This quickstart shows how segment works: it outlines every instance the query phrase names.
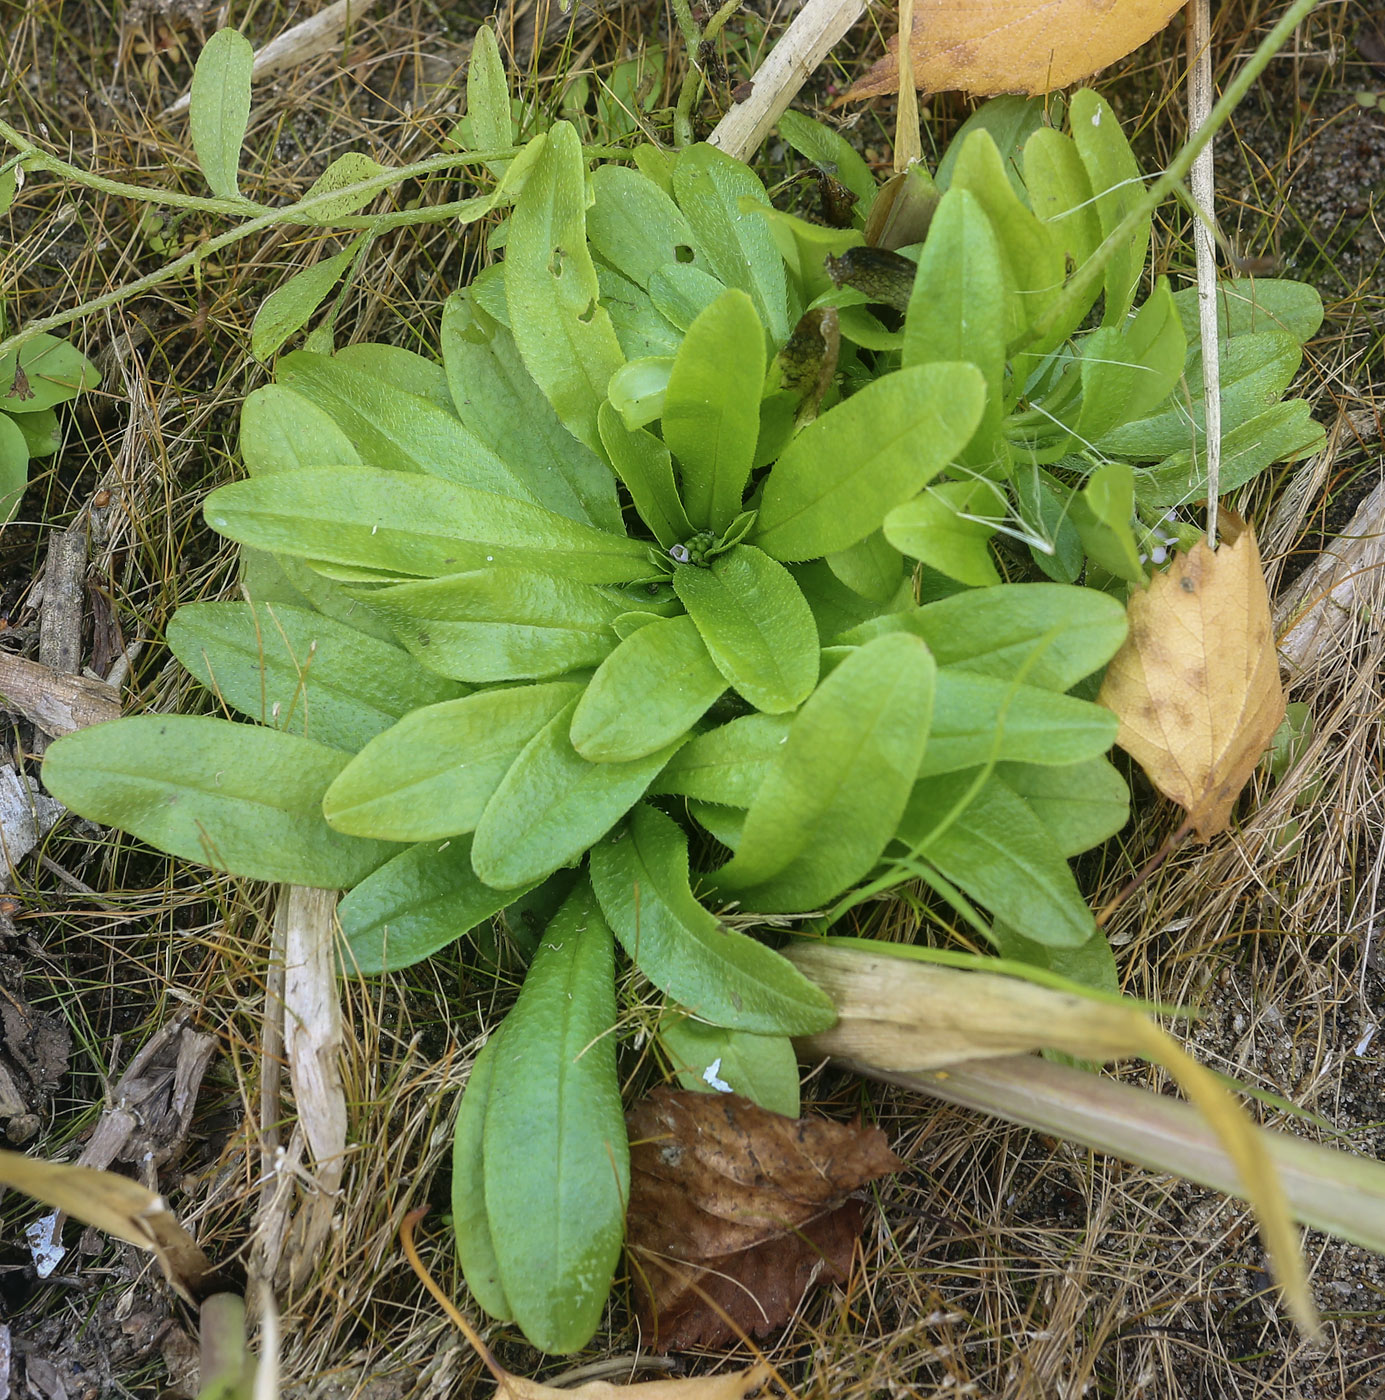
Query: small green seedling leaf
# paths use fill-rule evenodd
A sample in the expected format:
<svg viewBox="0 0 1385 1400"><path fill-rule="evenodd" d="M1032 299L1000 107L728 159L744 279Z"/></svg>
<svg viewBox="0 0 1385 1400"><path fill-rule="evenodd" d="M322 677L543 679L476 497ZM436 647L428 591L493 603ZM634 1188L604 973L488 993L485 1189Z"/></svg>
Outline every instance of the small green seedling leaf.
<svg viewBox="0 0 1385 1400"><path fill-rule="evenodd" d="M729 1028L767 1033L804 1034L830 1026L836 1018L830 999L776 952L751 937L722 925L694 896L690 887L687 836L669 816L642 802L620 829L592 848L590 878L604 914L629 957L652 984L702 1018Z"/></svg>
<svg viewBox="0 0 1385 1400"><path fill-rule="evenodd" d="M466 93L466 125L472 148L481 151L501 149L513 143L515 133L507 74L494 31L488 24L483 24L474 33L467 72ZM501 160L487 163L487 168L498 177L503 175L510 162Z"/></svg>
<svg viewBox="0 0 1385 1400"><path fill-rule="evenodd" d="M359 245L358 239L336 254L296 273L272 292L260 305L251 327L251 354L263 363L276 353L288 339L302 329L332 291L356 255Z"/></svg>
<svg viewBox="0 0 1385 1400"><path fill-rule="evenodd" d="M253 46L235 29L221 29L208 40L196 62L190 92L189 120L191 138L198 162L213 194L222 198L239 199L238 176L239 163L250 112Z"/></svg>
<svg viewBox="0 0 1385 1400"><path fill-rule="evenodd" d="M620 1254L629 1184L629 1157L616 1063L613 941L586 880L581 881L547 928L513 1011L507 1016L495 1061L483 1131L484 1200L503 1290L526 1337L544 1353L567 1354L587 1344L599 1323Z"/></svg>

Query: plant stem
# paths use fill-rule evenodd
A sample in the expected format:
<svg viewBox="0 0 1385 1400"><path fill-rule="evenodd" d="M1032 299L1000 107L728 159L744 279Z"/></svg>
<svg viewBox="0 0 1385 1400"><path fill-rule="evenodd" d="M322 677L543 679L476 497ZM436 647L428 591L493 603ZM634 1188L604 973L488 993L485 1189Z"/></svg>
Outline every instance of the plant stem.
<svg viewBox="0 0 1385 1400"><path fill-rule="evenodd" d="M1072 276L1063 291L1033 326L1006 348L1010 356L1037 342L1091 301L1093 286L1101 279L1112 256L1165 199L1183 183L1197 157L1229 117L1272 58L1314 8L1319 0L1296 0L1239 71L1204 123L1192 134L1141 200Z"/></svg>

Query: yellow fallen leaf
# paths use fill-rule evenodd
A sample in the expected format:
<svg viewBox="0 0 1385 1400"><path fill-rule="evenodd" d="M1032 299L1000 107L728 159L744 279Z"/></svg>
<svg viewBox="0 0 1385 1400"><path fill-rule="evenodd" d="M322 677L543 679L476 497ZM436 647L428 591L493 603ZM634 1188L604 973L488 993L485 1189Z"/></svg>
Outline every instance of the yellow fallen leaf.
<svg viewBox="0 0 1385 1400"><path fill-rule="evenodd" d="M1226 512L1224 538L1215 554L1202 540L1128 600L1129 637L1110 665L1098 699L1120 717L1117 743L1136 759L1159 790L1188 811L1188 824L1205 841L1227 828L1232 807L1285 714L1285 697L1280 680L1266 586L1253 530Z"/></svg>
<svg viewBox="0 0 1385 1400"><path fill-rule="evenodd" d="M1184 0L915 0L911 50L915 85L926 92L961 90L977 95L1012 93L1038 94L1069 85L1117 61L1158 32L1184 4ZM849 100L896 92L899 85L898 40L892 39L889 52L846 93Z"/></svg>

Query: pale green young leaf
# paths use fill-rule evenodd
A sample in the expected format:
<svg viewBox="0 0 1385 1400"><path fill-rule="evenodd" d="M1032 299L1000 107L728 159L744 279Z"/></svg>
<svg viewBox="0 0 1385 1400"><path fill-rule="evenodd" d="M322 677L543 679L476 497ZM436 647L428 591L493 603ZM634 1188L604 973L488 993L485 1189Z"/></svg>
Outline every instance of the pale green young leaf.
<svg viewBox="0 0 1385 1400"><path fill-rule="evenodd" d="M580 140L571 125L558 121L550 130L541 155L529 174L510 219L504 266L504 284L512 332L524 363L568 430L595 452L601 451L596 415L612 375L624 360L608 314L598 301L599 287L585 235L586 178Z"/></svg>
<svg viewBox="0 0 1385 1400"><path fill-rule="evenodd" d="M898 633L884 636L852 651L820 685L794 718L787 739L750 806L735 857L714 876L719 890L751 909L767 912L801 912L819 908L869 871L893 835L922 760L932 708L936 668L926 646L916 637Z"/></svg>
<svg viewBox="0 0 1385 1400"><path fill-rule="evenodd" d="M339 903L337 913L346 946L341 957L345 975L395 972L417 963L472 931L533 886L501 891L479 881L471 865L471 837L464 835L440 841L428 840L407 848L356 885Z"/></svg>
<svg viewBox="0 0 1385 1400"><path fill-rule="evenodd" d="M625 764L661 750L682 737L726 689L726 680L713 661L693 620L687 616L656 619L624 639L602 662L590 680L572 718L571 742L576 752L589 761L602 764Z"/></svg>
<svg viewBox="0 0 1385 1400"><path fill-rule="evenodd" d="M75 812L125 831L170 854L246 878L334 889L351 887L397 852L397 847L380 841L359 839L332 830L321 814L322 795L349 758L342 751L274 729L197 716L143 715L81 729L56 741L46 754L42 776L50 793Z"/></svg>
<svg viewBox="0 0 1385 1400"><path fill-rule="evenodd" d="M476 829L472 858L477 874L488 883L505 889L534 881L579 858L636 803L673 752L673 745L631 762L591 763L576 753L569 736L575 700L542 728L520 753L491 798Z"/></svg>
<svg viewBox="0 0 1385 1400"><path fill-rule="evenodd" d="M651 304L670 324L685 333L697 317L725 291L722 282L699 266L677 263L666 263L650 275L649 292Z"/></svg>
<svg viewBox="0 0 1385 1400"><path fill-rule="evenodd" d="M898 549L887 541L882 531L877 531L847 549L826 556L825 563L835 577L854 593L883 606L888 605L900 591L905 562Z"/></svg>
<svg viewBox="0 0 1385 1400"><path fill-rule="evenodd" d="M251 476L321 466L346 467L362 464L362 459L351 439L325 410L301 394L279 384L268 384L249 393L242 406L240 425L240 454Z"/></svg>
<svg viewBox="0 0 1385 1400"><path fill-rule="evenodd" d="M1133 531L1135 519L1134 470L1125 462L1108 462L1091 473L1084 488L1071 499L1070 517L1082 540L1085 551L1092 561L1115 576L1137 584L1144 583L1146 574Z"/></svg>
<svg viewBox="0 0 1385 1400"><path fill-rule="evenodd" d="M1031 808L999 778L992 774L968 800L977 773L963 772L921 781L914 789L899 827L899 839L956 887L1040 944L1078 947L1091 938L1095 925L1066 860Z"/></svg>
<svg viewBox="0 0 1385 1400"><path fill-rule="evenodd" d="M779 561L805 560L847 549L874 532L890 509L913 496L947 464L971 438L983 411L986 387L981 373L968 363L922 365L883 376L818 418L795 437L766 478L756 529L750 541Z"/></svg>
<svg viewBox="0 0 1385 1400"><path fill-rule="evenodd" d="M421 663L439 674L476 684L556 677L578 669L598 666L616 645L611 623L629 607L629 599L553 575L516 568L494 567L363 592L361 598L390 624L396 636Z"/></svg>
<svg viewBox="0 0 1385 1400"><path fill-rule="evenodd" d="M613 373L608 384L609 403L619 413L626 430L634 432L660 417L663 411L666 392L674 361L670 358L657 356L629 361Z"/></svg>
<svg viewBox="0 0 1385 1400"><path fill-rule="evenodd" d="M693 321L675 357L665 394L661 423L663 440L678 462L682 502L693 527L722 533L740 511L755 452L766 363L764 334L749 295L729 288Z"/></svg>
<svg viewBox="0 0 1385 1400"><path fill-rule="evenodd" d="M639 542L595 529L535 505L418 474L383 471L362 467L345 474L338 469L315 468L264 476L218 488L207 499L203 510L211 527L242 544L385 576L432 577L499 565L535 569L581 582L618 583L646 578L650 571L646 548Z"/></svg>
<svg viewBox="0 0 1385 1400"><path fill-rule="evenodd" d="M17 167L11 166L0 172L0 215L7 213L12 205L18 189L19 173Z"/></svg>
<svg viewBox="0 0 1385 1400"><path fill-rule="evenodd" d="M350 188L381 174L387 169L363 152L348 152L333 160L311 186L304 198L311 198L339 191L343 193L314 207L303 216L306 221L315 224L329 224L356 213L374 200L382 192L378 187L364 192L354 191Z"/></svg>
<svg viewBox="0 0 1385 1400"><path fill-rule="evenodd" d="M630 494L637 512L661 546L666 549L689 538L694 532L678 494L669 449L653 434L643 429L629 430L614 403L601 404L598 417L601 439L617 476Z"/></svg>
<svg viewBox="0 0 1385 1400"><path fill-rule="evenodd" d="M9 415L0 412L0 527L16 517L19 511L23 496L27 488L30 453L24 434Z"/></svg>
<svg viewBox="0 0 1385 1400"><path fill-rule="evenodd" d="M238 177L239 163L250 112L253 47L237 30L227 28L214 33L204 46L195 65L190 91L189 120L191 138L198 163L214 195L231 199L239 198Z"/></svg>
<svg viewBox="0 0 1385 1400"><path fill-rule="evenodd" d="M547 506L554 510L614 532L623 532L620 508L612 472L596 453L569 432L525 366L511 332L483 311L469 289L454 293L445 304L442 318L441 345L447 382L457 415L475 436L489 445Z"/></svg>
<svg viewBox="0 0 1385 1400"><path fill-rule="evenodd" d="M501 1321L513 1321L513 1312L501 1282L485 1203L483 1140L484 1121L489 1104L491 1082L501 1031L493 1031L473 1062L458 1108L454 1134L451 1174L452 1223L459 1261L468 1287L475 1302L487 1315Z"/></svg>
<svg viewBox="0 0 1385 1400"><path fill-rule="evenodd" d="M501 149L513 143L515 133L507 74L494 31L488 23L476 28L467 69L466 94L466 113L470 138L478 151ZM509 162L488 163L493 174L502 175Z"/></svg>
<svg viewBox="0 0 1385 1400"><path fill-rule="evenodd" d="M1023 151L1023 168L1026 190L1032 210L1054 232L1065 255L1074 269L1085 263L1102 241L1102 227L1093 199L1091 184L1077 147L1071 138L1051 127L1039 126L1026 140ZM1083 308L1073 316L1071 329L1080 324L1087 308Z"/></svg>
<svg viewBox="0 0 1385 1400"><path fill-rule="evenodd" d="M269 726L295 733L352 753L414 709L457 697L464 688L425 670L401 650L315 612L288 604L256 605L229 601L190 604L178 609L167 628L167 643L180 662L227 705Z"/></svg>
<svg viewBox="0 0 1385 1400"><path fill-rule="evenodd" d="M836 1020L830 999L777 953L748 935L722 925L695 897L690 887L687 838L672 818L642 802L619 829L591 848L591 880L602 911L629 957L654 986L704 1019L729 1028L766 1033L799 1034L827 1028Z"/></svg>
<svg viewBox="0 0 1385 1400"><path fill-rule="evenodd" d="M936 181L938 188L944 191L949 188L965 143L977 131L987 132L1000 156L1003 168L1017 196L1023 197L1025 193L1018 171L1019 158L1026 143L1034 131L1042 127L1046 116L1046 100L1013 95L1002 95L981 103L968 117L950 142L937 168Z"/></svg>
<svg viewBox="0 0 1385 1400"><path fill-rule="evenodd" d="M0 357L0 412L16 415L37 414L76 397L80 392L97 387L102 378L90 362L68 342L45 332L28 338L17 348Z"/></svg>
<svg viewBox="0 0 1385 1400"><path fill-rule="evenodd" d="M904 554L917 559L946 576L973 587L999 585L1001 580L988 548L996 528L988 521L1006 519L1004 498L988 480L937 482L885 516L884 538Z"/></svg>
<svg viewBox="0 0 1385 1400"><path fill-rule="evenodd" d="M613 939L583 879L548 926L515 1005L506 1020L495 1061L483 1131L484 1197L501 1283L520 1327L535 1346L549 1354L567 1354L587 1344L599 1323L620 1254L629 1186L629 1158L616 1061Z"/></svg>
<svg viewBox="0 0 1385 1400"><path fill-rule="evenodd" d="M537 685L493 688L457 700L416 708L362 749L334 780L323 798L324 817L338 830L400 841L427 841L473 832L499 784L524 748L547 723L581 694L581 686L574 681Z"/></svg>
<svg viewBox="0 0 1385 1400"><path fill-rule="evenodd" d="M302 329L332 291L354 258L359 246L359 240L355 240L339 252L299 271L269 294L260 305L251 327L250 346L252 355L262 362L274 355L288 339Z"/></svg>
<svg viewBox="0 0 1385 1400"><path fill-rule="evenodd" d="M651 275L662 266L675 263L701 267L705 261L690 223L667 193L644 174L624 166L603 163L593 174L591 184L593 203L587 214L587 233L593 251L639 287L648 288Z"/></svg>
<svg viewBox="0 0 1385 1400"><path fill-rule="evenodd" d="M655 1032L681 1088L702 1092L732 1092L750 1099L771 1112L797 1119L801 1112L799 1073L793 1045L788 1036L758 1034L709 1024L670 1008L660 1018Z"/></svg>
<svg viewBox="0 0 1385 1400"><path fill-rule="evenodd" d="M757 710L778 714L795 709L809 696L818 678L820 645L815 620L806 599L785 567L752 546L740 544L713 559L707 568L690 563L679 566L673 576L674 588L696 626L716 668L729 684Z"/></svg>
<svg viewBox="0 0 1385 1400"><path fill-rule="evenodd" d="M754 714L739 717L696 736L675 754L651 786L651 794L681 795L691 800L748 808L787 738L792 717L785 715Z"/></svg>

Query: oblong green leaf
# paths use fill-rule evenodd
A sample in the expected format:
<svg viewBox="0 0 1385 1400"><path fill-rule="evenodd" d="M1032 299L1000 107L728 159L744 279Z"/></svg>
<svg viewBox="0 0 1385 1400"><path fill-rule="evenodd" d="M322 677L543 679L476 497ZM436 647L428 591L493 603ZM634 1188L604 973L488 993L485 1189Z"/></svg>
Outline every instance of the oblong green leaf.
<svg viewBox="0 0 1385 1400"><path fill-rule="evenodd" d="M451 699L465 692L464 688L428 672L399 649L313 611L288 604L260 605L231 602L208 602L184 606L177 611L166 629L169 647L186 668L232 707L264 724L294 732L352 753L415 708Z"/></svg>
<svg viewBox="0 0 1385 1400"><path fill-rule="evenodd" d="M485 1202L504 1292L526 1337L544 1352L562 1354L583 1347L597 1328L620 1254L629 1181L628 1148L616 1068L613 942L587 882L582 880L549 925L513 1010L506 1020L492 1078L483 1134Z"/></svg>
<svg viewBox="0 0 1385 1400"><path fill-rule="evenodd" d="M296 470L304 467L361 465L363 460L349 437L326 412L304 396L276 383L254 390L242 404L240 428L240 451L248 472L253 475Z"/></svg>
<svg viewBox="0 0 1385 1400"><path fill-rule="evenodd" d="M1038 819L1065 857L1071 857L1094 847L1123 829L1130 816L1130 793L1123 777L1107 759L1100 758L1058 767L1006 763L998 766L995 775L1032 808Z"/></svg>
<svg viewBox="0 0 1385 1400"><path fill-rule="evenodd" d="M853 650L819 686L795 717L785 743L751 804L735 856L715 877L720 890L765 913L817 909L869 871L894 833L923 756L937 670L926 646L916 637L895 632Z"/></svg>
<svg viewBox="0 0 1385 1400"><path fill-rule="evenodd" d="M535 735L511 766L484 810L473 841L473 864L480 878L500 888L511 888L536 880L575 860L604 835L636 803L673 752L673 745L632 762L590 763L577 753L568 737L575 700Z"/></svg>
<svg viewBox="0 0 1385 1400"><path fill-rule="evenodd" d="M694 896L690 887L687 838L675 822L658 810L642 802L618 831L592 847L590 877L602 911L628 956L652 984L702 1018L728 1028L786 1035L811 1033L834 1024L835 1014L830 998L776 952L751 937L723 925Z"/></svg>
<svg viewBox="0 0 1385 1400"><path fill-rule="evenodd" d="M629 492L637 512L660 544L666 549L689 538L694 532L685 512L676 487L669 449L648 430L628 428L614 403L607 401L601 405L598 416L601 437L616 473Z"/></svg>
<svg viewBox="0 0 1385 1400"><path fill-rule="evenodd" d="M495 1057L500 1041L499 1029L492 1033L474 1060L458 1108L454 1134L451 1185L452 1220L459 1261L474 1301L490 1316L501 1321L513 1321L513 1312L501 1282L485 1202L483 1160L483 1128L489 1102Z"/></svg>
<svg viewBox="0 0 1385 1400"><path fill-rule="evenodd" d="M145 715L116 720L79 730L56 741L46 752L43 781L59 802L91 819L118 827L171 854L246 878L336 889L353 886L398 851L390 843L358 839L333 830L321 815L322 796L348 759L340 750L270 728L196 716Z"/></svg>
<svg viewBox="0 0 1385 1400"><path fill-rule="evenodd" d="M655 1031L681 1088L704 1092L732 1092L751 1099L769 1111L796 1118L801 1111L799 1071L792 1042L787 1036L758 1034L711 1025L671 1009L662 1016Z"/></svg>
<svg viewBox="0 0 1385 1400"><path fill-rule="evenodd" d="M523 748L555 715L576 700L581 688L575 681L542 685L498 688L413 711L369 744L337 776L323 797L324 816L337 830L401 841L425 841L473 831L490 799Z"/></svg>
<svg viewBox="0 0 1385 1400"><path fill-rule="evenodd" d="M743 716L698 735L680 749L651 785L650 793L676 795L706 802L748 808L788 735L791 718L785 715L756 714Z"/></svg>
<svg viewBox="0 0 1385 1400"><path fill-rule="evenodd" d="M523 362L511 331L483 311L470 289L454 293L444 305L440 347L456 415L473 434L489 445L545 506L615 533L624 530L612 471L598 455L567 430Z"/></svg>
<svg viewBox="0 0 1385 1400"><path fill-rule="evenodd" d="M50 408L34 412L16 414L11 420L23 436L30 458L38 459L51 455L62 445L62 432L55 409Z"/></svg>
<svg viewBox="0 0 1385 1400"><path fill-rule="evenodd" d="M17 516L28 483L29 449L24 435L9 415L0 413L0 526Z"/></svg>
<svg viewBox="0 0 1385 1400"><path fill-rule="evenodd" d="M189 121L191 139L198 162L213 194L223 198L239 198L238 168L250 111L253 47L236 29L218 30L206 43L196 62L190 90Z"/></svg>
<svg viewBox="0 0 1385 1400"><path fill-rule="evenodd" d="M1070 947L1083 945L1096 927L1064 856L1032 809L997 776L988 777L959 814L953 809L966 797L976 773L959 773L920 782L914 790L899 828L899 838L958 888L1038 943Z"/></svg>
<svg viewBox="0 0 1385 1400"><path fill-rule="evenodd" d="M511 328L523 362L568 430L595 452L601 451L596 412L607 395L608 381L624 360L607 312L599 303L599 285L585 235L586 179L580 140L570 124L557 121L550 130L542 152L529 174L510 219L503 276Z"/></svg>
<svg viewBox="0 0 1385 1400"><path fill-rule="evenodd" d="M905 369L878 379L807 426L795 437L766 478L753 543L780 561L807 560L848 548L877 530L887 512L921 490L968 442L980 420L985 400L985 380L970 364L940 363Z"/></svg>
<svg viewBox="0 0 1385 1400"><path fill-rule="evenodd" d="M1075 763L1102 756L1114 742L1117 723L1114 715L1095 704L1034 686L944 667L938 672L933 721L919 776L936 775L1004 760L1050 765Z"/></svg>
<svg viewBox="0 0 1385 1400"><path fill-rule="evenodd" d="M0 357L0 410L8 414L22 415L39 413L70 400L81 392L98 386L102 380L94 366L66 341L45 333L28 336L18 347Z"/></svg>
<svg viewBox="0 0 1385 1400"><path fill-rule="evenodd" d="M1221 281L1217 289L1218 330L1223 340L1264 330L1286 331L1301 344L1311 339L1322 325L1324 311L1320 295L1312 285L1294 280L1246 276ZM1198 340L1200 327L1198 290L1194 285L1174 294L1173 301L1188 340L1192 344Z"/></svg>
<svg viewBox="0 0 1385 1400"><path fill-rule="evenodd" d="M672 365L661 418L663 440L678 461L682 503L694 528L723 532L739 512L754 457L766 363L764 334L749 295L729 287L689 327Z"/></svg>
<svg viewBox="0 0 1385 1400"><path fill-rule="evenodd" d="M573 714L570 740L577 753L595 763L622 763L643 758L680 738L724 692L726 684L690 617L659 618L633 632L610 653L595 672Z"/></svg>
<svg viewBox="0 0 1385 1400"><path fill-rule="evenodd" d="M305 199L341 191L337 198L326 200L304 213L303 218L312 224L329 224L357 212L370 203L381 193L380 189L346 192L356 185L383 173L386 168L362 152L348 152L333 160L309 188Z"/></svg>
<svg viewBox="0 0 1385 1400"><path fill-rule="evenodd" d="M382 384L426 400L450 416L456 416L445 367L436 361L403 347L377 342L362 342L337 348L331 355L331 363L368 376Z"/></svg>
<svg viewBox="0 0 1385 1400"><path fill-rule="evenodd" d="M410 847L372 873L341 900L337 912L346 947L342 955L343 973L368 975L399 970L415 964L462 937L532 888L532 884L511 890L499 890L480 882L471 865L471 838L462 836L441 842L427 841Z"/></svg>
<svg viewBox="0 0 1385 1400"><path fill-rule="evenodd" d="M372 590L361 595L370 608L388 621L398 638L420 662L437 673L474 683L555 677L577 669L598 666L617 644L612 622L630 607L630 599L548 574L508 567L491 568Z"/></svg>
<svg viewBox="0 0 1385 1400"><path fill-rule="evenodd" d="M948 577L976 588L1001 584L988 547L996 528L987 521L1006 519L1005 499L989 481L981 479L936 483L892 511L884 518L884 538L903 554L915 558Z"/></svg>
<svg viewBox="0 0 1385 1400"><path fill-rule="evenodd" d="M646 545L599 530L531 504L422 475L358 468L349 473L349 490L340 470L314 468L232 483L209 494L203 513L214 529L239 543L308 559L395 576L432 577L484 568L490 564L536 569L586 583L616 583L640 580L651 573Z"/></svg>
<svg viewBox="0 0 1385 1400"><path fill-rule="evenodd" d="M720 674L755 708L771 714L796 709L810 694L818 678L820 645L813 613L797 584L783 566L754 546L738 545L711 561L709 568L686 563L674 571L674 586Z"/></svg>
<svg viewBox="0 0 1385 1400"><path fill-rule="evenodd" d="M705 263L690 223L666 192L642 172L614 164L602 164L594 171L590 182L593 202L587 213L587 233L592 249L638 287L647 288L653 271L669 263L700 266Z"/></svg>
<svg viewBox="0 0 1385 1400"><path fill-rule="evenodd" d="M335 254L299 271L278 287L260 304L251 327L250 341L251 355L263 362L276 353L290 337L302 329L336 285L355 256L359 244L357 240Z"/></svg>

